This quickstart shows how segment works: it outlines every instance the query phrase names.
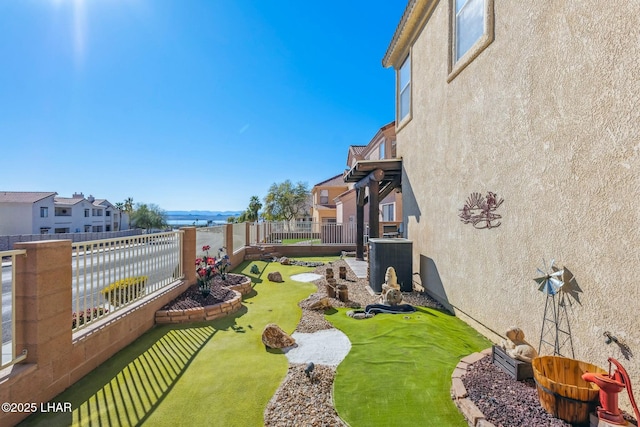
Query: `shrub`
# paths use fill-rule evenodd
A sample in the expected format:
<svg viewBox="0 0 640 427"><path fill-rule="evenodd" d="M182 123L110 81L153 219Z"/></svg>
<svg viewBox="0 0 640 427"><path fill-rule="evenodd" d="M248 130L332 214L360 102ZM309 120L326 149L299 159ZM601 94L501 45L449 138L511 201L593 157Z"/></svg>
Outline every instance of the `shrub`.
<svg viewBox="0 0 640 427"><path fill-rule="evenodd" d="M145 293L144 291L148 277L146 276L136 276L122 279L112 283L103 289L101 292L114 307L134 300Z"/></svg>
<svg viewBox="0 0 640 427"><path fill-rule="evenodd" d="M93 319L98 317L108 312L108 310L101 307L95 307L85 310L86 311L74 312L72 314L72 329L74 329Z"/></svg>

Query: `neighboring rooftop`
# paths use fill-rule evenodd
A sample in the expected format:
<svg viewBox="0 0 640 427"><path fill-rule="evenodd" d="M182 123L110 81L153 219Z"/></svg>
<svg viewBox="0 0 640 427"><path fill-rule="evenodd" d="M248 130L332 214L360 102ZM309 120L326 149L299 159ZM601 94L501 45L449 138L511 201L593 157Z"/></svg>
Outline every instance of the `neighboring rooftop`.
<svg viewBox="0 0 640 427"><path fill-rule="evenodd" d="M0 192L0 203L34 203L48 197L57 195L57 192Z"/></svg>
<svg viewBox="0 0 640 427"><path fill-rule="evenodd" d="M320 186L342 186L346 185L344 180L343 178L343 174L339 174L335 176L317 184L315 184L315 187Z"/></svg>

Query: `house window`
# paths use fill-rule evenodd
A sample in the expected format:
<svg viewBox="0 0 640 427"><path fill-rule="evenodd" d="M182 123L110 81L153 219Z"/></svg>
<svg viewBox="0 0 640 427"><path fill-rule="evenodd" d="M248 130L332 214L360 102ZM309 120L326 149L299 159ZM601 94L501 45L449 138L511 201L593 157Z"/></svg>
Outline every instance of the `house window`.
<svg viewBox="0 0 640 427"><path fill-rule="evenodd" d="M110 215L111 217L111 211L106 211L105 216L109 217Z"/></svg>
<svg viewBox="0 0 640 427"><path fill-rule="evenodd" d="M484 0L455 0L456 15L455 22L455 59L457 61L471 48L484 32Z"/></svg>
<svg viewBox="0 0 640 427"><path fill-rule="evenodd" d="M40 207L40 217L44 218L48 217L48 207Z"/></svg>
<svg viewBox="0 0 640 427"><path fill-rule="evenodd" d="M63 233L69 233L69 228L55 228L54 231L54 233L58 234Z"/></svg>
<svg viewBox="0 0 640 427"><path fill-rule="evenodd" d="M88 209L84 209L84 217L89 217L90 215L90 210Z"/></svg>
<svg viewBox="0 0 640 427"><path fill-rule="evenodd" d="M385 145L384 141L380 143L379 150L379 159L385 159Z"/></svg>
<svg viewBox="0 0 640 427"><path fill-rule="evenodd" d="M395 203L388 203L390 204L385 204L381 205L382 215L382 221L395 221Z"/></svg>
<svg viewBox="0 0 640 427"><path fill-rule="evenodd" d="M397 94L398 110L398 122L401 122L410 115L411 105L411 61L410 56L408 56L398 71L398 75L397 79L398 83Z"/></svg>
<svg viewBox="0 0 640 427"><path fill-rule="evenodd" d="M49 228L47 227L41 227L40 230L40 234L42 235L49 234Z"/></svg>
<svg viewBox="0 0 640 427"><path fill-rule="evenodd" d="M329 197L328 190L325 189L320 191L320 204L325 204L325 205L329 203Z"/></svg>
<svg viewBox="0 0 640 427"><path fill-rule="evenodd" d="M449 67L449 82L470 63L493 41L494 31L493 0L451 0L451 30L450 34L451 46L451 57Z"/></svg>

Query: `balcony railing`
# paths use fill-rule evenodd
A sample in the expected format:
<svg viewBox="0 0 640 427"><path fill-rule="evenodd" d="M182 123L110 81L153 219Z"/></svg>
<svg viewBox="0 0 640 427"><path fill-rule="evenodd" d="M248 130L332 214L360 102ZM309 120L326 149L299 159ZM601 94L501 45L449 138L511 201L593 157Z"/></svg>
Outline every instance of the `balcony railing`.
<svg viewBox="0 0 640 427"><path fill-rule="evenodd" d="M74 243L72 247L73 295L74 331L84 327L93 321L113 313L151 293L163 288L183 277L182 242L182 231L169 232L102 240Z"/></svg>
<svg viewBox="0 0 640 427"><path fill-rule="evenodd" d="M0 305L2 313L2 322L0 325L0 334L2 337L2 354L0 368L3 368L12 364L19 362L25 358L26 354L17 354L15 346L15 310L13 309L15 305L15 260L17 256L26 256L26 250L12 250L8 251L0 251L0 258L2 261L2 284L3 290ZM10 278L9 289L8 293L4 289L7 284L5 280L5 274Z"/></svg>

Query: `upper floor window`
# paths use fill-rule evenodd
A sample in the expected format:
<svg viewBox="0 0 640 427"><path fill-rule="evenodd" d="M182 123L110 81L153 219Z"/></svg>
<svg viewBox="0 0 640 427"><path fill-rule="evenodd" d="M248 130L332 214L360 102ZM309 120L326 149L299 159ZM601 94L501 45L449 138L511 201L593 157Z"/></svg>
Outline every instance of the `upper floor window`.
<svg viewBox="0 0 640 427"><path fill-rule="evenodd" d="M388 203L390 204L385 204L381 205L382 217L382 221L395 221L395 203Z"/></svg>
<svg viewBox="0 0 640 427"><path fill-rule="evenodd" d="M379 159L385 159L385 143L384 141L380 143L379 150Z"/></svg>
<svg viewBox="0 0 640 427"><path fill-rule="evenodd" d="M409 116L411 109L411 61L410 56L408 56L398 71L398 75L397 79L398 83L397 94L397 100L398 104L397 108L398 120L399 123Z"/></svg>
<svg viewBox="0 0 640 427"><path fill-rule="evenodd" d="M478 56L493 40L494 36L493 0L451 0L451 56L448 81L452 80L455 76Z"/></svg>
<svg viewBox="0 0 640 427"><path fill-rule="evenodd" d="M84 217L89 217L90 211L89 209L84 209Z"/></svg>
<svg viewBox="0 0 640 427"><path fill-rule="evenodd" d="M48 207L40 207L40 217L44 218L48 217Z"/></svg>
<svg viewBox="0 0 640 427"><path fill-rule="evenodd" d="M484 0L455 0L456 15L455 22L455 58L457 62L484 33Z"/></svg>
<svg viewBox="0 0 640 427"><path fill-rule="evenodd" d="M324 189L320 191L320 204L328 204L329 202L329 197L328 190Z"/></svg>
<svg viewBox="0 0 640 427"><path fill-rule="evenodd" d="M110 215L111 217L111 211L105 211L105 216L109 217Z"/></svg>

